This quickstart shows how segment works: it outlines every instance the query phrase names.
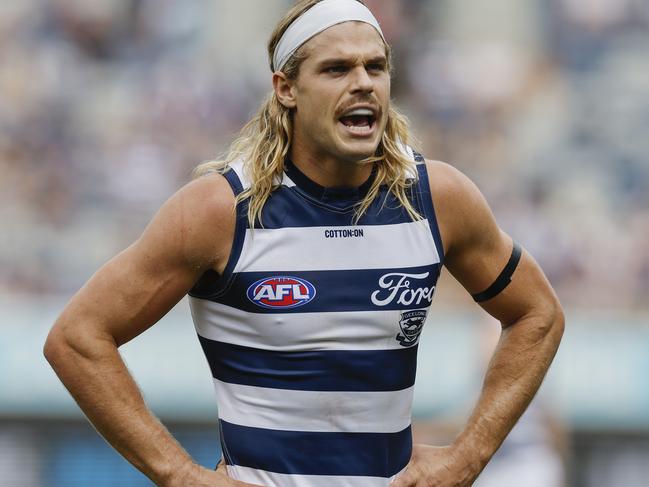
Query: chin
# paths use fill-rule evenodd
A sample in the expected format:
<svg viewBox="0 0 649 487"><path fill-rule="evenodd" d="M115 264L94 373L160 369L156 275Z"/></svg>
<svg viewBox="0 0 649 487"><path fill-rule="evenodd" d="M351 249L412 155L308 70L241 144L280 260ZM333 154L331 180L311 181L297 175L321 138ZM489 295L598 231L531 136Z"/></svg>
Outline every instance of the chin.
<svg viewBox="0 0 649 487"><path fill-rule="evenodd" d="M379 141L374 142L370 141L354 141L354 142L342 144L339 148L339 152L343 159L349 160L355 162L359 162L375 155L379 145Z"/></svg>

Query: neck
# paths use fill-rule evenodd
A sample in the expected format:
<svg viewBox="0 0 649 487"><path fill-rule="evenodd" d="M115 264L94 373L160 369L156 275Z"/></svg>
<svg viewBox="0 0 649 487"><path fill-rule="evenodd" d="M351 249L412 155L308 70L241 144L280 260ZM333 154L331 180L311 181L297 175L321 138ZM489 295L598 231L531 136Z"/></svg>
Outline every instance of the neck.
<svg viewBox="0 0 649 487"><path fill-rule="evenodd" d="M372 164L361 164L360 161L344 160L337 158L330 154L318 153L305 147L296 140L292 145L289 152L289 156L294 165L306 176L314 182L323 187L356 187L360 186L367 181L371 174L372 168Z"/></svg>

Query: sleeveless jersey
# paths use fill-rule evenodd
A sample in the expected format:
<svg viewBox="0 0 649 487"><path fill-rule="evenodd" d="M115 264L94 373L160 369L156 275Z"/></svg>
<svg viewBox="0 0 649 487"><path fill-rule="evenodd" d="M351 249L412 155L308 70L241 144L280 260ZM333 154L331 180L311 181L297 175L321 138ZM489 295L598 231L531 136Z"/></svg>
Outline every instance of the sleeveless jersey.
<svg viewBox="0 0 649 487"><path fill-rule="evenodd" d="M271 487L384 487L406 466L412 453L411 412L418 342L442 265L443 252L423 158L409 150L412 166L409 198L423 219L414 222L385 186L360 220L354 224L355 206L368 192L372 178L359 188L323 188L310 180L288 161L281 186L271 194L254 229L248 224L246 201L239 204L232 254L222 275L209 270L190 291L190 304L197 333L212 373L217 396L222 452L231 478ZM241 163L235 163L225 176L237 195L248 185Z"/></svg>

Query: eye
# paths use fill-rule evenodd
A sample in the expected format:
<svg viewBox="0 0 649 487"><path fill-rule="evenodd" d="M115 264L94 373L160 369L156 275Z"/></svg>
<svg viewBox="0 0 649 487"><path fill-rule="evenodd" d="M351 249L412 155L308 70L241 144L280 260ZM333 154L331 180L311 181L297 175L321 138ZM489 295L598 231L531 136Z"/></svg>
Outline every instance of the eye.
<svg viewBox="0 0 649 487"><path fill-rule="evenodd" d="M386 70L385 64L381 63L372 63L365 66L368 71L378 72L382 72Z"/></svg>
<svg viewBox="0 0 649 487"><path fill-rule="evenodd" d="M325 72L335 74L341 74L347 72L348 68L346 66L342 65L334 65L336 66L332 66L325 68Z"/></svg>

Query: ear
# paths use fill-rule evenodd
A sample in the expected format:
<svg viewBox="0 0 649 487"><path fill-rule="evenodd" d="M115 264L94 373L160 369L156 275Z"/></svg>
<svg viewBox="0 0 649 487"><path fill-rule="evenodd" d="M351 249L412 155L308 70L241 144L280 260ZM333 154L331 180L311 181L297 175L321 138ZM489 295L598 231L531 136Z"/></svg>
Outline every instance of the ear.
<svg viewBox="0 0 649 487"><path fill-rule="evenodd" d="M294 80L289 80L283 72L278 71L273 74L273 84L274 90L279 101L283 106L289 109L294 109L297 105L295 94L296 89Z"/></svg>

